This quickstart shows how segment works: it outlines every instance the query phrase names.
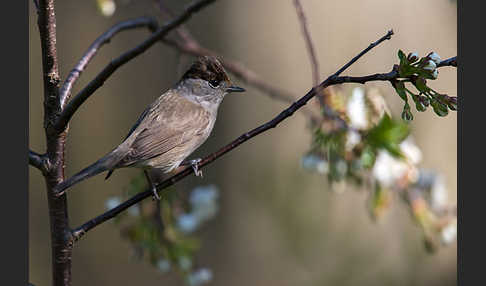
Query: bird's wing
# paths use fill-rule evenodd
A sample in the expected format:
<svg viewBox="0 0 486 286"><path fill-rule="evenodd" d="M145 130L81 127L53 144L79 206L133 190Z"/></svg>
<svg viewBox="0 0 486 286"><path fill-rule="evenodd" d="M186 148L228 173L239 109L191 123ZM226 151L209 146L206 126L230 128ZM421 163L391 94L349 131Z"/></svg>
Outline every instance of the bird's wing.
<svg viewBox="0 0 486 286"><path fill-rule="evenodd" d="M210 114L202 107L186 99L171 100L170 97L175 95L168 95L149 109L147 113L138 124L131 132L135 137L130 145L130 151L122 161L122 166L127 166L159 156L179 146L187 143L192 140L197 140L198 137L203 136L203 132L210 123ZM139 130L135 131L138 126Z"/></svg>
<svg viewBox="0 0 486 286"><path fill-rule="evenodd" d="M139 117L134 125L132 126L124 140L126 140L140 125L143 121L144 119L150 111L151 109L150 105L149 107L145 109L141 115Z"/></svg>

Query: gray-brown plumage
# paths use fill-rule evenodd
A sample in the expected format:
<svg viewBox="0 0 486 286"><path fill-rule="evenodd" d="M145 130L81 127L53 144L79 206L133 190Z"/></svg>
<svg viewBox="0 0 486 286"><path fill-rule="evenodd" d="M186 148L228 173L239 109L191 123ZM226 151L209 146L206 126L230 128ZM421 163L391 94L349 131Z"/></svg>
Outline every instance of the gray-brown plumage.
<svg viewBox="0 0 486 286"><path fill-rule="evenodd" d="M153 168L166 172L170 172L176 168L194 151L205 142L212 130L215 122L219 105L226 94L230 92L241 92L245 89L232 86L228 76L220 62L215 57L203 56L196 61L174 87L163 94L143 112L122 143L112 151L99 160L57 186L55 190L59 196L68 188L80 181L108 170L107 179L115 169L125 167L137 167L145 170ZM197 163L194 168L197 176ZM155 189L153 194L157 196Z"/></svg>

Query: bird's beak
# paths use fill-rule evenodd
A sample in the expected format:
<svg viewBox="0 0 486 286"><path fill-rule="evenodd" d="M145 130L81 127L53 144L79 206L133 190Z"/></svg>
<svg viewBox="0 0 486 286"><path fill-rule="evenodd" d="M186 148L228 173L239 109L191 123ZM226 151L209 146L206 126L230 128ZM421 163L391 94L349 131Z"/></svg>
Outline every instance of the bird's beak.
<svg viewBox="0 0 486 286"><path fill-rule="evenodd" d="M226 92L230 93L233 92L243 92L247 91L243 88L235 86L229 86L226 90Z"/></svg>

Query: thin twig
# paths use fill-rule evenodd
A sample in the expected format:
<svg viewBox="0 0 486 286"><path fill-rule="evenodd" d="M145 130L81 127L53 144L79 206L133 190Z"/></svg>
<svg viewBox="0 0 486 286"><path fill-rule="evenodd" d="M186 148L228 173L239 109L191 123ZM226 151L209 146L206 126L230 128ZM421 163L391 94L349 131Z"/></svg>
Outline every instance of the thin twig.
<svg viewBox="0 0 486 286"><path fill-rule="evenodd" d="M118 33L125 30L147 27L151 28L155 30L159 24L153 18L143 17L124 21L115 25L96 39L89 47L77 64L71 71L61 87L60 94L61 107L64 107L66 103L69 99L72 88L75 83L88 64L93 58L101 47L105 44L109 43L114 36Z"/></svg>
<svg viewBox="0 0 486 286"><path fill-rule="evenodd" d="M440 62L437 66L437 67L450 66L457 67L457 57L454 57L447 59Z"/></svg>
<svg viewBox="0 0 486 286"><path fill-rule="evenodd" d="M311 66L313 82L313 88L319 84L319 66L313 43L312 38L307 26L307 20L300 0L295 0L293 1L296 11L296 13L300 23L303 36L307 49ZM316 96L321 109L323 109L324 113L323 119L330 119L341 118L330 115L334 113L330 107L326 105L325 98L331 95L332 91L332 86L324 90ZM342 119L340 122L343 123Z"/></svg>
<svg viewBox="0 0 486 286"><path fill-rule="evenodd" d="M360 77L339 77L337 76L345 70L360 57L386 39L390 39L392 34L390 30L387 35L371 45L336 72L336 73L329 77L318 86L311 89L308 93L279 114L279 115L266 123L240 136L236 139L222 148L204 158L197 166L201 168L209 164L228 152L234 149L243 143L256 136L270 129L275 128L278 124L294 114L298 110L302 107L321 90L331 85L354 81L361 83L366 81L385 80L393 80L398 76L398 72L394 68L392 72L385 74L376 74L372 76ZM74 230L72 235L78 238L88 231L100 224L114 217L131 206L153 195L152 190L139 193L116 207L90 220ZM185 177L193 173L192 167L180 167L184 169L179 171L174 175L156 186L157 190L160 191L174 184Z"/></svg>
<svg viewBox="0 0 486 286"><path fill-rule="evenodd" d="M30 165L38 169L44 173L45 171L46 173L46 169L44 164L43 155L37 153L31 150L29 150L29 165Z"/></svg>
<svg viewBox="0 0 486 286"><path fill-rule="evenodd" d="M375 42L372 43L365 49L359 54L356 56L339 70L332 76L338 76L358 60L359 58L365 54L370 50L384 41L387 40L391 39L391 37L394 33L393 30L389 30L386 35L381 38Z"/></svg>
<svg viewBox="0 0 486 286"><path fill-rule="evenodd" d="M291 93L277 87L275 87L269 84L260 76L240 63L236 61L225 58L213 51L205 48L196 43L186 44L188 43L180 43L176 41L165 40L165 42L183 52L196 56L210 55L218 57L221 61L224 67L230 72L245 83L251 85L264 92L272 98L287 103L292 103L295 99Z"/></svg>
<svg viewBox="0 0 486 286"><path fill-rule="evenodd" d="M58 131L64 130L71 118L78 109L98 88L102 86L107 79L121 66L144 52L158 41L164 37L172 30L189 19L192 15L216 0L200 0L193 2L178 16L167 22L155 32L147 39L136 47L126 52L119 57L111 61L96 77L67 104L59 117L56 121L54 128Z"/></svg>
<svg viewBox="0 0 486 286"><path fill-rule="evenodd" d="M271 98L286 103L293 103L296 97L295 95L279 87L274 86L263 80L261 76L246 67L240 62L224 57L212 50L205 48L198 42L184 25L181 25L175 30L180 39L175 40L164 38L163 42L184 53L196 56L201 56L208 55L215 56L220 59L226 70L245 83L254 87L270 97ZM164 5L164 1L160 0L154 0L164 17L172 17L172 13L169 8ZM308 116L312 122L317 122L319 117L307 108L303 110L304 114Z"/></svg>
<svg viewBox="0 0 486 286"><path fill-rule="evenodd" d="M301 4L299 0L294 0L293 2L296 9L297 14L301 27L307 48L310 61L312 69L313 85L315 88L319 83L319 67L317 58L312 40L309 30L308 30L306 17Z"/></svg>

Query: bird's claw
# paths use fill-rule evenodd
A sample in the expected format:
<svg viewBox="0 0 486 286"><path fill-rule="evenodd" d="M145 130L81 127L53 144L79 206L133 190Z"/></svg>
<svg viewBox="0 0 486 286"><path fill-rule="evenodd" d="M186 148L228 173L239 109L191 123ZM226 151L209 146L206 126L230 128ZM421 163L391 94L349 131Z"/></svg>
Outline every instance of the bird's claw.
<svg viewBox="0 0 486 286"><path fill-rule="evenodd" d="M203 176L203 174L201 170L200 171L198 165L201 161L201 160L199 157L198 159L190 160L189 163L190 163L195 175L202 178Z"/></svg>
<svg viewBox="0 0 486 286"><path fill-rule="evenodd" d="M155 201L155 200L160 201L161 198L160 197L157 192L157 190L153 185L152 190L153 194L152 196L152 200Z"/></svg>

